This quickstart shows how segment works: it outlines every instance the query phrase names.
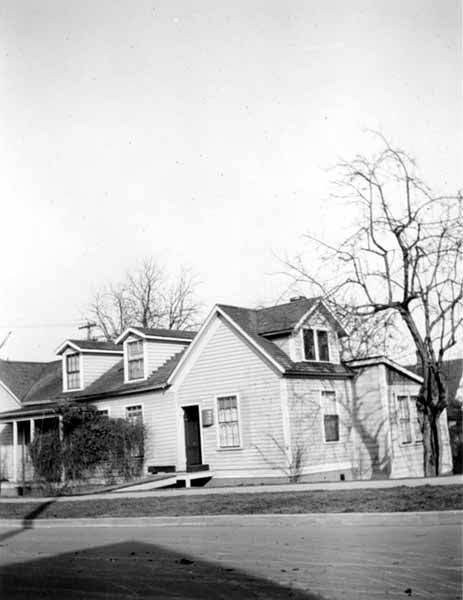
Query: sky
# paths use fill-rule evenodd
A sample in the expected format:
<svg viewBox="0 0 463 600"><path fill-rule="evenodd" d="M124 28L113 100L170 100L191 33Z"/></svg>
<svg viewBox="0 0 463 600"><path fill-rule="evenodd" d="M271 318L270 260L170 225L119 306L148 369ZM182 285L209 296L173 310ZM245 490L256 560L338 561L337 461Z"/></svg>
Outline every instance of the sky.
<svg viewBox="0 0 463 600"><path fill-rule="evenodd" d="M116 280L145 257L153 257L172 271L188 264L201 282L198 293L207 310L218 301L252 307L284 298L288 280L282 274L281 257L297 254L309 229L332 241L342 237L347 217L331 197L334 164L360 153L370 155L378 141L367 130L378 130L416 158L421 175L438 192L461 188L462 155L461 10L458 0L295 0L179 1L81 0L3 0L0 6L0 188L1 218L0 249L0 337L13 331L0 356L18 360L51 360L62 340L83 335L77 328L97 288Z"/></svg>

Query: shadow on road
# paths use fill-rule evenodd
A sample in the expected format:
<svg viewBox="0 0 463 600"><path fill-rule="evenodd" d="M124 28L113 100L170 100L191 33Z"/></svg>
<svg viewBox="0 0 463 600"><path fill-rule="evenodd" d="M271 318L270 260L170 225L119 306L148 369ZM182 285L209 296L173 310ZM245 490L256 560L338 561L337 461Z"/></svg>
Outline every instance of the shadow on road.
<svg viewBox="0 0 463 600"><path fill-rule="evenodd" d="M51 505L56 502L56 498L55 498L40 504L23 517L22 522L22 526L19 528L5 533L0 535L0 542L15 536L26 530L33 529L34 525L35 519Z"/></svg>
<svg viewBox="0 0 463 600"><path fill-rule="evenodd" d="M275 600L324 600L319 595L292 587L296 577L290 572L278 572L274 574L279 583L249 574L242 570L231 568L172 551L157 545L132 541L97 547L14 564L0 568L0 597L5 600L38 597L62 599L84 598L89 599L95 598L128 599L180 598L186 600L250 599Z"/></svg>

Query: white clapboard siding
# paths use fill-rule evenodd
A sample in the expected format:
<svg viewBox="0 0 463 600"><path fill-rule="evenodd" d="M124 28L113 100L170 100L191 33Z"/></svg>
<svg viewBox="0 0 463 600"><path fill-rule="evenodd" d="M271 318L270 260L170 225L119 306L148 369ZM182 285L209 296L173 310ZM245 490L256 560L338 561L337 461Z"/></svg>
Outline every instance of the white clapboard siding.
<svg viewBox="0 0 463 600"><path fill-rule="evenodd" d="M352 386L350 380L333 380L296 379L288 381L288 405L293 457L298 450L303 455L303 470L319 466L322 473L324 464L329 465L331 470L338 463L342 469L347 463L352 466L353 456L352 421L350 411L352 400ZM335 391L339 418L339 432L340 440L336 442L324 442L324 423L321 396L322 390Z"/></svg>
<svg viewBox="0 0 463 600"><path fill-rule="evenodd" d="M352 407L355 441L356 464L357 476L361 479L368 479L388 476L392 468L393 451L391 447L390 424L389 413L387 403L387 386L385 369L384 365L374 365L359 370L355 383L355 393Z"/></svg>
<svg viewBox="0 0 463 600"><path fill-rule="evenodd" d="M211 326L215 328L177 389L177 401L181 415L181 405L198 404L201 410L211 408L214 412L214 425L202 428L203 454L203 463L209 464L212 470L226 476L227 470L237 476L240 472L255 473L271 470L281 476L285 467L282 416L280 396L280 377L241 336L218 316L217 321ZM218 449L218 429L216 407L216 396L239 395L239 402L242 449Z"/></svg>
<svg viewBox="0 0 463 600"><path fill-rule="evenodd" d="M145 456L145 468L150 465L176 465L176 423L175 406L172 392L168 391L148 392L141 394L127 395L91 403L98 409L109 409L109 418L125 418L126 414L125 410L127 406L142 405L143 409L143 421L146 427Z"/></svg>
<svg viewBox="0 0 463 600"><path fill-rule="evenodd" d="M145 355L147 363L147 373L150 374L161 366L170 358L185 348L186 343L167 342L155 340L148 340L150 339L144 341L145 347Z"/></svg>
<svg viewBox="0 0 463 600"><path fill-rule="evenodd" d="M11 479L13 476L13 426L10 422L5 424L0 424L0 478Z"/></svg>
<svg viewBox="0 0 463 600"><path fill-rule="evenodd" d="M20 406L20 404L10 392L0 383L0 412L5 412L3 411L18 409Z"/></svg>
<svg viewBox="0 0 463 600"><path fill-rule="evenodd" d="M83 388L87 387L117 363L121 361L123 357L122 352L120 355L114 354L110 354L106 355L101 353L90 354L88 353L82 353L83 386Z"/></svg>

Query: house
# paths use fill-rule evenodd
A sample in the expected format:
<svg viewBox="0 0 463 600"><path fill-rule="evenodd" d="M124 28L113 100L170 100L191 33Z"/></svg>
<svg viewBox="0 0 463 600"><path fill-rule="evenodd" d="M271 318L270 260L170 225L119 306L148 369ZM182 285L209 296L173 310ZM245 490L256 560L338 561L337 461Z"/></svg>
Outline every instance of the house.
<svg viewBox="0 0 463 600"><path fill-rule="evenodd" d="M57 422L56 403L69 401L89 403L110 417L144 421L147 432L144 457L144 473L173 473L171 479L189 486L193 478L216 486L241 482L340 480L358 478L419 476L423 475L423 449L414 400L421 382L420 376L382 356L343 364L340 359L340 339L348 333L320 298L298 297L284 304L258 310L220 304L214 307L198 332L130 327L113 344L88 340L67 340L57 349L58 361L43 363L0 362L0 457L3 477L13 482L33 477L27 459L27 445L36 433ZM442 473L452 471L445 413L440 420Z"/></svg>

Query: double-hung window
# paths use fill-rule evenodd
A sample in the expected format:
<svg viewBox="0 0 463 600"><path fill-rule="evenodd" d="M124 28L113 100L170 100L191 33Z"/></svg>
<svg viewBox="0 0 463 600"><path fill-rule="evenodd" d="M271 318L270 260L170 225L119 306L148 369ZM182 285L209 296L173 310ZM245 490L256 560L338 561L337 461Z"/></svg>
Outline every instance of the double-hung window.
<svg viewBox="0 0 463 600"><path fill-rule="evenodd" d="M238 448L241 446L239 422L238 401L237 396L227 396L217 398L218 425L219 431L219 444L220 448Z"/></svg>
<svg viewBox="0 0 463 600"><path fill-rule="evenodd" d="M328 331L308 328L303 330L304 354L305 360L329 362L330 360L329 346Z"/></svg>
<svg viewBox="0 0 463 600"><path fill-rule="evenodd" d="M135 405L131 406L126 406L126 418L130 423L135 424L143 422L143 410L141 405Z"/></svg>
<svg viewBox="0 0 463 600"><path fill-rule="evenodd" d="M67 389L71 390L80 389L80 359L79 354L71 354L66 356L66 367Z"/></svg>
<svg viewBox="0 0 463 600"><path fill-rule="evenodd" d="M422 442L423 440L421 425L418 418L418 412L416 406L417 396L399 395L397 397L398 417L400 442L403 444L409 444L413 442Z"/></svg>
<svg viewBox="0 0 463 600"><path fill-rule="evenodd" d="M410 414L409 397L404 395L397 396L398 414L399 423L400 439L401 443L408 444L412 442L412 430L411 425Z"/></svg>
<svg viewBox="0 0 463 600"><path fill-rule="evenodd" d="M144 361L143 340L135 340L127 343L127 363L128 373L127 379L130 380L144 379Z"/></svg>
<svg viewBox="0 0 463 600"><path fill-rule="evenodd" d="M340 440L339 423L339 417L337 405L336 395L334 391L322 391L322 404L323 418L324 438L325 442L336 442Z"/></svg>

